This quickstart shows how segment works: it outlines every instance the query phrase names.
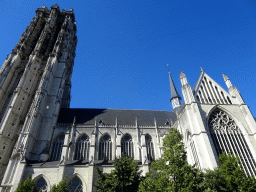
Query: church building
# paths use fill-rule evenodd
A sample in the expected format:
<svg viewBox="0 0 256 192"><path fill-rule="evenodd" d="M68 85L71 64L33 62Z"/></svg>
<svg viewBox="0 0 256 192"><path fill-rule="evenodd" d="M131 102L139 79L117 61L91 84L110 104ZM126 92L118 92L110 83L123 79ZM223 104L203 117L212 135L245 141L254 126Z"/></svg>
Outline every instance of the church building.
<svg viewBox="0 0 256 192"><path fill-rule="evenodd" d="M194 164L201 169L214 169L218 164L218 157L222 152L231 153L240 157L245 174L256 176L256 122L250 110L244 101L239 91L225 74L222 74L228 89L228 93L201 68L201 74L196 84L192 90L184 73L180 73L184 103L181 102L181 98L176 89L170 73L169 78L173 111L116 109L70 108L71 92L71 78L74 62L77 41L75 16L73 10L60 10L58 5L54 5L49 9L44 6L36 10L36 14L28 26L10 55L5 60L0 70L0 192L14 192L19 182L27 179L29 173L36 182L36 190L44 192L49 191L53 185L59 183L65 176L68 182L68 191L91 192L97 190L93 186L97 179L96 166L105 172L109 172L114 168L113 164L115 157L120 157L122 153L129 157L133 156L144 176L149 170L150 162L159 159L161 155L162 140L173 128L177 128L183 136L184 143L187 153L187 159L190 164Z"/></svg>

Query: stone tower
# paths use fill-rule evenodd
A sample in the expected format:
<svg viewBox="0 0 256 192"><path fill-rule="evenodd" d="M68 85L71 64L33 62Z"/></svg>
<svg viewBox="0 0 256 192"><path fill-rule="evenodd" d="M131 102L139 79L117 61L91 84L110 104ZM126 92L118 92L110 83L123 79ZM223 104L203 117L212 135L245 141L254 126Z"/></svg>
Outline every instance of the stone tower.
<svg viewBox="0 0 256 192"><path fill-rule="evenodd" d="M0 180L2 180L2 186L8 186L15 180L20 180L27 159L44 160L48 159L49 147L52 133L57 120L60 108L68 108L70 103L71 76L74 63L75 51L77 42L75 17L72 8L68 11L64 10L60 11L58 5L53 5L49 11L45 6L36 10L36 15L28 26L8 58L6 58L0 71L0 174ZM20 171L15 172L16 168Z"/></svg>

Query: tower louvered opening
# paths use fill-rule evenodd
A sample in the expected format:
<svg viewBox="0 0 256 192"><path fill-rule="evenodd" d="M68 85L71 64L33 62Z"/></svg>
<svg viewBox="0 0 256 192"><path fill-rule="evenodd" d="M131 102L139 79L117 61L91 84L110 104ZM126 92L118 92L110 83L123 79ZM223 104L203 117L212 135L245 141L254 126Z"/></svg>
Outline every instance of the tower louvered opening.
<svg viewBox="0 0 256 192"><path fill-rule="evenodd" d="M240 161L243 169L247 176L256 176L256 164L254 159L243 135L241 131L233 119L229 117L226 113L218 109L216 109L210 116L208 124L211 136L218 156L222 153L225 152L226 154L230 153L235 156L240 158Z"/></svg>

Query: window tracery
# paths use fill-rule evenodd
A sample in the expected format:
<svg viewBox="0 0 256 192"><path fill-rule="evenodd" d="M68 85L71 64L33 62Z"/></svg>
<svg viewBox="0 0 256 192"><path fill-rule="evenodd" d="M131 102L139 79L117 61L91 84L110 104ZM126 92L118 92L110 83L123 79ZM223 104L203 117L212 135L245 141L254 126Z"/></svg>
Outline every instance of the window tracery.
<svg viewBox="0 0 256 192"><path fill-rule="evenodd" d="M62 149L64 142L65 135L63 134L62 134L58 136L54 141L51 154L51 160L54 161L59 161L61 157Z"/></svg>
<svg viewBox="0 0 256 192"><path fill-rule="evenodd" d="M76 148L75 153L74 160L89 160L90 143L89 138L87 135L84 135L80 137L76 143Z"/></svg>
<svg viewBox="0 0 256 192"><path fill-rule="evenodd" d="M68 185L68 189L67 192L83 192L83 188L81 180L76 176L77 177L75 177L70 181Z"/></svg>
<svg viewBox="0 0 256 192"><path fill-rule="evenodd" d="M100 141L99 146L99 155L98 159L101 160L112 160L112 144L111 137L107 134L103 136Z"/></svg>
<svg viewBox="0 0 256 192"><path fill-rule="evenodd" d="M216 109L210 116L208 124L211 136L218 156L223 152L232 154L239 157L243 168L246 174L248 175L252 175L256 176L256 164L244 137L241 131L233 119L229 117L226 113L218 109Z"/></svg>
<svg viewBox="0 0 256 192"><path fill-rule="evenodd" d="M124 135L121 141L121 153L122 153L127 157L132 157L134 156L134 152L132 138L130 135L126 134L125 137Z"/></svg>
<svg viewBox="0 0 256 192"><path fill-rule="evenodd" d="M194 163L196 167L199 168L200 168L200 164L197 152L195 146L195 145L190 132L188 133L187 146L188 151L191 155L193 160L193 165Z"/></svg>
<svg viewBox="0 0 256 192"><path fill-rule="evenodd" d="M47 183L43 177L42 177L36 181L36 185L35 186L34 191L41 192L47 192Z"/></svg>
<svg viewBox="0 0 256 192"><path fill-rule="evenodd" d="M154 149L154 147L151 136L147 134L145 137L146 144L147 156L148 160L153 161L155 160Z"/></svg>

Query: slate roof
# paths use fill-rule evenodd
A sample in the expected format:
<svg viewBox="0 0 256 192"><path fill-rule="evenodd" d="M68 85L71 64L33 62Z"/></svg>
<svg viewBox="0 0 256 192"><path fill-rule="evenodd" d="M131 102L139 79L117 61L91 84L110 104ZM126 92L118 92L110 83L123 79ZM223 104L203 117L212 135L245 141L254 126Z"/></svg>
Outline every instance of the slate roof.
<svg viewBox="0 0 256 192"><path fill-rule="evenodd" d="M165 126L168 118L169 124L171 120L173 123L176 119L176 115L174 112L166 111L143 110L118 109L100 109L80 108L61 108L60 111L57 123L61 123L72 124L73 122L74 116L76 116L76 124L81 124L94 125L96 120L98 124L101 119L105 125L115 125L117 120L119 125L135 125L136 118L137 116L137 121L139 126L154 126L154 117L158 126Z"/></svg>

